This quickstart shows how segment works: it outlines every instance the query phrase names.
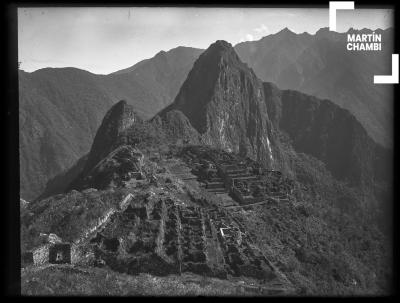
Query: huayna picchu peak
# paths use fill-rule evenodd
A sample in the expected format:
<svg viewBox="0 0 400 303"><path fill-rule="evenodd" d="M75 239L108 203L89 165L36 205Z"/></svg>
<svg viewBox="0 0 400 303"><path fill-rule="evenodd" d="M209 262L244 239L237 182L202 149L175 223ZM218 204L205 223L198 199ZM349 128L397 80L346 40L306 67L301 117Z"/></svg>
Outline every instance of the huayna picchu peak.
<svg viewBox="0 0 400 303"><path fill-rule="evenodd" d="M372 139L369 133L352 112L328 100L291 89L282 89L273 82L263 82L238 54L244 43L238 48L223 40L218 40L203 51L183 47L157 53L153 58L111 75L116 100L110 103L99 122L97 131L87 138L90 143L85 155L58 178L39 198L28 203L20 198L21 228L21 286L23 294L37 294L178 295L278 296L306 295L368 295L385 294L390 291L391 269L391 244L388 237L391 196L391 151ZM153 109L151 115L144 115L135 104L151 103L150 93L132 94L132 99L119 98L119 88L131 89L130 85L145 91L144 80L163 81L174 74L185 75L175 91L165 88L157 97L169 95L170 100ZM284 46L294 44L301 48L314 36L301 37L286 28L269 38L278 38ZM176 66L181 56L190 68L183 72L182 65ZM108 77L100 77L106 86Z"/></svg>
<svg viewBox="0 0 400 303"><path fill-rule="evenodd" d="M273 167L273 151L270 143L272 132L270 125L261 82L250 68L240 60L232 46L228 43L220 40L214 43L198 58L173 103L161 112L160 116L165 120L167 113L172 110L181 111L187 118L193 128L200 134L201 142L222 148L258 159L268 167Z"/></svg>
<svg viewBox="0 0 400 303"><path fill-rule="evenodd" d="M126 130L134 123L141 119L135 112L132 106L122 99L112 107L106 114L94 139L92 147L89 153L88 159L84 170L86 171L90 170L94 166L123 141L126 134Z"/></svg>

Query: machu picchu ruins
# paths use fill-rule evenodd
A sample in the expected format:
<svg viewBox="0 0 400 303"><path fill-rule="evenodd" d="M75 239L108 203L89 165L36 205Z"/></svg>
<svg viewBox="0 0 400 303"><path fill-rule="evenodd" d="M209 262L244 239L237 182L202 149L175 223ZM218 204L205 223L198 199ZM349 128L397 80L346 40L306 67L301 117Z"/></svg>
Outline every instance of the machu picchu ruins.
<svg viewBox="0 0 400 303"><path fill-rule="evenodd" d="M288 200L293 190L293 181L283 177L281 172L274 170L268 170L255 161L248 158L243 159L230 153L225 152L221 150L212 150L206 147L198 146L192 146L184 149L181 156L188 165L192 168L192 172L198 176L200 182L204 183L204 187L208 192L220 195L229 194L236 203L225 207L235 207L248 206L257 203L264 203L271 199L284 200Z"/></svg>
<svg viewBox="0 0 400 303"><path fill-rule="evenodd" d="M33 260L29 263L29 251L25 256L24 266L50 264L87 265L97 267L107 267L115 271L135 275L141 273L150 273L158 276L179 275L190 273L223 279L247 279L250 288L256 286L258 293L288 293L292 290L290 283L268 260L254 242L253 238L237 220L230 213L236 211L235 207L250 206L259 202L267 203L269 199L289 199L291 182L282 178L278 172L264 170L254 161L223 151L201 146L178 147L179 152L161 158L153 155L149 159L134 155L141 160L140 169L147 174L141 183L129 181L137 179L137 175L125 174L120 176L126 189L132 189L123 198L100 217L78 237L69 243L63 242L57 235L58 243L47 243L33 250ZM253 191L245 193L240 184L245 183ZM222 203L216 205L212 197ZM141 187L140 194L134 189ZM143 190L142 186L148 186L148 190ZM92 190L85 189L89 194ZM225 198L219 199L222 194ZM161 188L158 192L153 191Z"/></svg>

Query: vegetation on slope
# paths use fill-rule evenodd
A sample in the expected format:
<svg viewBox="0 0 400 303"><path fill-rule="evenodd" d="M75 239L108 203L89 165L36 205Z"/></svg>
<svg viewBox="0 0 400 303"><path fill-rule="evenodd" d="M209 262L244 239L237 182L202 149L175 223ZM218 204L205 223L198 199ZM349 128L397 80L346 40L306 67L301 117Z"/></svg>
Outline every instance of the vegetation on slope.
<svg viewBox="0 0 400 303"><path fill-rule="evenodd" d="M57 267L52 266L37 269L29 268L22 270L21 285L21 289L22 295L67 295L65 296L78 295L109 296L214 296L235 295L244 294L236 285L227 281L212 278L208 278L190 274L185 274L181 276L173 275L165 277L158 277L147 274L140 274L135 276L114 272L106 268L64 267Z"/></svg>
<svg viewBox="0 0 400 303"><path fill-rule="evenodd" d="M31 203L29 206L21 211L21 250L22 252L36 247L41 244L40 233L54 233L61 237L64 241L71 241L75 240L88 228L95 224L100 217L108 210L112 207L116 208L126 192L124 189L115 190L99 191L93 189L81 192L74 190L64 194L55 195L45 199Z"/></svg>
<svg viewBox="0 0 400 303"><path fill-rule="evenodd" d="M246 226L255 235L258 244L262 246L264 251L278 266L298 289L299 293L315 295L386 294L391 291L392 268L391 241L388 234L383 234L377 227L376 218L363 203L361 191L333 178L322 162L309 155L295 152L281 139L286 161L291 164L289 174L297 180L297 187L294 193L296 202L274 203L255 207L254 210L240 216Z"/></svg>

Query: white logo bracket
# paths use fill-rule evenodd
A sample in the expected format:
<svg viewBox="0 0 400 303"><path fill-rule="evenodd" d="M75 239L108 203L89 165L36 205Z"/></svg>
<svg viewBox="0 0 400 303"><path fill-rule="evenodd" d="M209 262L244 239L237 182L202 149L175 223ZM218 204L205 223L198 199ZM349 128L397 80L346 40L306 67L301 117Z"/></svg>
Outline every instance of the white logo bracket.
<svg viewBox="0 0 400 303"><path fill-rule="evenodd" d="M329 31L336 31L336 10L354 10L354 1L329 1ZM392 54L392 75L374 75L374 84L399 84L399 58L398 54Z"/></svg>

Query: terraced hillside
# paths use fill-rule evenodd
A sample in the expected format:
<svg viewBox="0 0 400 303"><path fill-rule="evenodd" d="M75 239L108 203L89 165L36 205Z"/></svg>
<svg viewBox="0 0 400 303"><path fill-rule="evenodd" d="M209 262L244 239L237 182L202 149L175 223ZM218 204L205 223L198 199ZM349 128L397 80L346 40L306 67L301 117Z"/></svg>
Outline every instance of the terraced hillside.
<svg viewBox="0 0 400 303"><path fill-rule="evenodd" d="M22 293L48 294L62 294L62 288L50 285L46 279L69 280L72 286L83 275L81 271L87 272L86 291L75 289L76 294L88 294L94 291L93 282L106 272L114 278L100 283L132 283L136 286L142 280L147 283L150 278L186 286L194 280L204 286L216 280L216 286L208 289L208 294L227 295L272 295L361 293L376 292L375 279L382 278L381 273L372 268L369 259L359 259L351 249L360 254L360 249L352 239L352 231L346 231L349 243L338 228L351 224L346 217L331 223L327 211L335 210L326 205L324 215L307 201L313 201L312 194L295 181L259 170L256 162L225 151L198 146L172 147L167 151L154 150L144 157L142 169L145 178L137 181L136 176L124 174L117 187L104 189L88 188L51 197L28 205L24 211L22 237L25 252L41 249L39 233L55 233L71 246L71 264L51 265L45 260L39 264L25 264L22 276ZM252 173L243 174L237 178L237 174L219 178L234 185L250 177L258 176L271 181L265 184L263 203L241 200L230 191L221 194L206 187L212 179L203 179L204 168L210 166L211 158L219 169L228 162L232 165L245 166ZM49 275L39 284L32 282L35 276L43 276L45 272ZM379 248L371 241L368 248L378 253ZM122 295L122 290L114 290L114 286L108 291ZM175 295L165 290L158 289L154 292ZM224 291L217 284L228 283ZM99 208L93 217L93 207ZM196 293L203 293L204 289L200 287ZM102 201L101 205L95 206L96 201ZM372 273L379 277L372 278Z"/></svg>
<svg viewBox="0 0 400 303"><path fill-rule="evenodd" d="M208 196L207 191L200 186L194 187L173 175L167 167L158 166L155 162L148 160L147 165L155 165L157 173L148 173L145 181L137 183L125 179L125 186L115 194L115 199L105 208L101 217L85 227L83 233L71 233L70 225L77 225L72 212L68 222L63 217L51 218L48 224L40 219L47 217L45 212L41 212L45 203L38 203L30 209L34 222L32 226L48 233L56 232L65 240L71 243L71 266L104 267L113 271L133 275L145 273L157 276L182 275L186 273L226 280L251 288L255 288L259 294L283 294L293 292L293 286L285 277L265 256L253 241L255 235L250 235L232 216L228 210L216 204L212 196ZM76 206L70 205L73 209L87 199L85 195L97 193L98 200L106 198L105 192L85 189L86 194L75 197ZM34 247L37 242L26 247L27 251L32 250L34 255L43 250L43 246ZM38 263L35 258L34 264L26 266L41 266L49 262L43 259ZM178 161L184 165L179 157L173 157L169 160ZM44 200L51 204L57 196ZM53 226L58 226L56 231Z"/></svg>

